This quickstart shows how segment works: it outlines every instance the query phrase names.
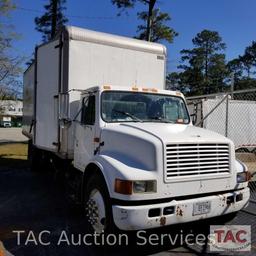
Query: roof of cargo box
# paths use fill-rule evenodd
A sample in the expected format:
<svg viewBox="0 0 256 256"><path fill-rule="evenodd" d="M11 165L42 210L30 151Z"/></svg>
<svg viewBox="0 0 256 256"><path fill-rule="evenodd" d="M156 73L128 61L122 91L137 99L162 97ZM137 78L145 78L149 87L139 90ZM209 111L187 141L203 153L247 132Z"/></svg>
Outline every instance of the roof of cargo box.
<svg viewBox="0 0 256 256"><path fill-rule="evenodd" d="M158 54L166 56L167 52L165 46L161 44L149 42L131 38L110 34L99 32L94 31L81 28L72 26L65 26L63 29L65 38L80 41L89 42L107 45L117 47L147 52Z"/></svg>

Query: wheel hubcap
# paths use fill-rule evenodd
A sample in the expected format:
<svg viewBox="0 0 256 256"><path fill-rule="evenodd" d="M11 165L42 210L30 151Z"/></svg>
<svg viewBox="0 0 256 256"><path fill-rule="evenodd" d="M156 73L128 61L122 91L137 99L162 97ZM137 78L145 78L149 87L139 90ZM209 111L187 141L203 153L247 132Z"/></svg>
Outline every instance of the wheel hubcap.
<svg viewBox="0 0 256 256"><path fill-rule="evenodd" d="M106 215L105 210L105 206L103 198L99 190L95 189L94 188L90 194L89 198L86 204L86 209L88 220L88 221L93 228L95 232L100 233L104 232L105 226Z"/></svg>

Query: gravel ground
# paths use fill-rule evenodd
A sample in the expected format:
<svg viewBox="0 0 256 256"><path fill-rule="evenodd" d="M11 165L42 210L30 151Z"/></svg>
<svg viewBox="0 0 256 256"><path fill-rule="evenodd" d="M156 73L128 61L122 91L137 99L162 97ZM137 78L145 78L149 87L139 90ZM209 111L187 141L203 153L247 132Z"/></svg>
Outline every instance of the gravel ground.
<svg viewBox="0 0 256 256"><path fill-rule="evenodd" d="M27 141L27 139L22 133L22 128L0 128L0 143L11 142L20 142Z"/></svg>

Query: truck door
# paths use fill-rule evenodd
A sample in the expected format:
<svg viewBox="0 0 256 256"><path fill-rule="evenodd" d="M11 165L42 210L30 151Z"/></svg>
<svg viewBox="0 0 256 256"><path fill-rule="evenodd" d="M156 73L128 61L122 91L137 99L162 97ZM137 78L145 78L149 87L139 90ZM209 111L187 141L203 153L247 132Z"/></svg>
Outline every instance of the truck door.
<svg viewBox="0 0 256 256"><path fill-rule="evenodd" d="M81 112L80 117L76 125L75 134L75 138L74 163L76 167L83 171L93 156L94 155L95 145L94 139L95 135L95 95L86 95L82 100Z"/></svg>
<svg viewBox="0 0 256 256"><path fill-rule="evenodd" d="M36 52L36 84L34 89L35 91L35 99L33 99L35 105L35 125L33 128L35 132L34 137L34 142L36 146L52 151L57 152L59 143L59 131L58 108L58 98L57 96L60 91L60 83L59 79L60 67L60 55L59 40L56 40L40 46ZM30 99L28 104L32 104ZM29 105L31 109L33 105Z"/></svg>

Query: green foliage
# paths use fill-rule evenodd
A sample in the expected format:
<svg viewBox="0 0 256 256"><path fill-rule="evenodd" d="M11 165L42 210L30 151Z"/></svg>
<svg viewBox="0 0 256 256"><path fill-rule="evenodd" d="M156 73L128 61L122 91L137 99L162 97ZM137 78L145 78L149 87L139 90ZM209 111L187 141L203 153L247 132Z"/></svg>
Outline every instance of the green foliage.
<svg viewBox="0 0 256 256"><path fill-rule="evenodd" d="M136 1L137 0L112 0L112 4L116 5L117 7L118 8L122 10L123 11L127 8L133 8Z"/></svg>
<svg viewBox="0 0 256 256"><path fill-rule="evenodd" d="M125 10L130 8L134 8L136 3L139 2L145 5L147 5L148 9L147 11L141 12L138 13L138 18L144 22L144 24L138 26L137 32L139 32L139 36L134 37L143 40L157 42L165 40L171 43L173 42L173 38L178 35L173 29L166 25L166 21L170 21L170 17L168 13L163 13L158 9L154 9L157 0L112 0L112 3L117 6L118 9L121 9L121 12ZM117 14L120 15L121 13Z"/></svg>
<svg viewBox="0 0 256 256"><path fill-rule="evenodd" d="M152 10L153 9L156 2L156 0L111 0L113 4L117 6L117 8L121 9L121 11L123 11L127 8L134 8L136 2L140 2L146 5L152 6Z"/></svg>
<svg viewBox="0 0 256 256"><path fill-rule="evenodd" d="M225 46L217 32L204 30L195 37L192 41L195 47L192 49L186 49L181 51L181 60L182 64L178 66L180 68L184 70L179 73L175 72L167 74L167 89L179 90L188 95L198 95L230 90L231 83L234 82L234 90L239 90L256 88L255 70L256 66L256 41L254 41L245 49L244 54L230 61L226 65L225 60L225 54L222 52L225 50Z"/></svg>
<svg viewBox="0 0 256 256"><path fill-rule="evenodd" d="M254 40L251 45L247 47L246 48L244 54L241 56L239 56L240 63L241 63L247 75L247 79L250 79L252 74L252 69L255 65L256 67L256 43Z"/></svg>
<svg viewBox="0 0 256 256"><path fill-rule="evenodd" d="M245 55L247 59L250 60L251 64L255 66L256 64L256 41L253 41L251 45L247 47L246 46L244 57Z"/></svg>
<svg viewBox="0 0 256 256"><path fill-rule="evenodd" d="M42 16L38 17L35 18L36 30L42 33L43 34L42 38L44 42L46 42L54 38L55 35L58 31L68 20L64 15L63 12L65 9L64 5L66 2L66 0L50 0L49 4L44 5L45 11L45 12Z"/></svg>
<svg viewBox="0 0 256 256"><path fill-rule="evenodd" d="M227 63L227 68L229 73L232 74L233 72L235 82L241 79L242 78L243 70L243 66L241 61L240 58L236 58L232 60Z"/></svg>
<svg viewBox="0 0 256 256"><path fill-rule="evenodd" d="M172 72L172 73L167 74L166 79L166 89L171 90L180 91L185 94L188 93L188 88L186 84L184 83L183 78L183 74L181 73L176 72Z"/></svg>
<svg viewBox="0 0 256 256"><path fill-rule="evenodd" d="M244 54L228 62L227 66L229 73L233 74L234 78L234 89L236 90L252 88L256 88L256 79L252 76L256 73L254 72L256 65L256 42L254 41L245 49Z"/></svg>
<svg viewBox="0 0 256 256"><path fill-rule="evenodd" d="M249 79L251 75L251 71L253 63L253 61L250 56L249 56L245 53L244 55L240 56L239 55L239 60L242 66L244 71L246 72L247 76L248 80Z"/></svg>
<svg viewBox="0 0 256 256"><path fill-rule="evenodd" d="M152 14L151 21L151 31L149 41L155 42L159 42L163 40L165 40L172 44L174 37L178 35L174 30L166 25L165 24L166 22L171 20L171 19L168 13L161 13L159 9L155 9ZM141 32L140 33L136 38L143 40L147 40L147 26L145 25L139 25L138 28L137 32ZM145 22L147 22L148 18L148 13L146 12L142 12L138 13L138 18Z"/></svg>
<svg viewBox="0 0 256 256"><path fill-rule="evenodd" d="M228 74L226 65L225 60L225 55L223 52L225 49L225 43L223 43L219 33L215 31L204 30L197 34L195 38L192 39L193 45L196 46L192 49L185 49L181 51L181 60L182 64L178 67L184 70L180 75L182 83L184 83L187 87L187 91L189 91L189 94L201 94L212 93L221 91L225 90L226 84L225 86L224 80Z"/></svg>

